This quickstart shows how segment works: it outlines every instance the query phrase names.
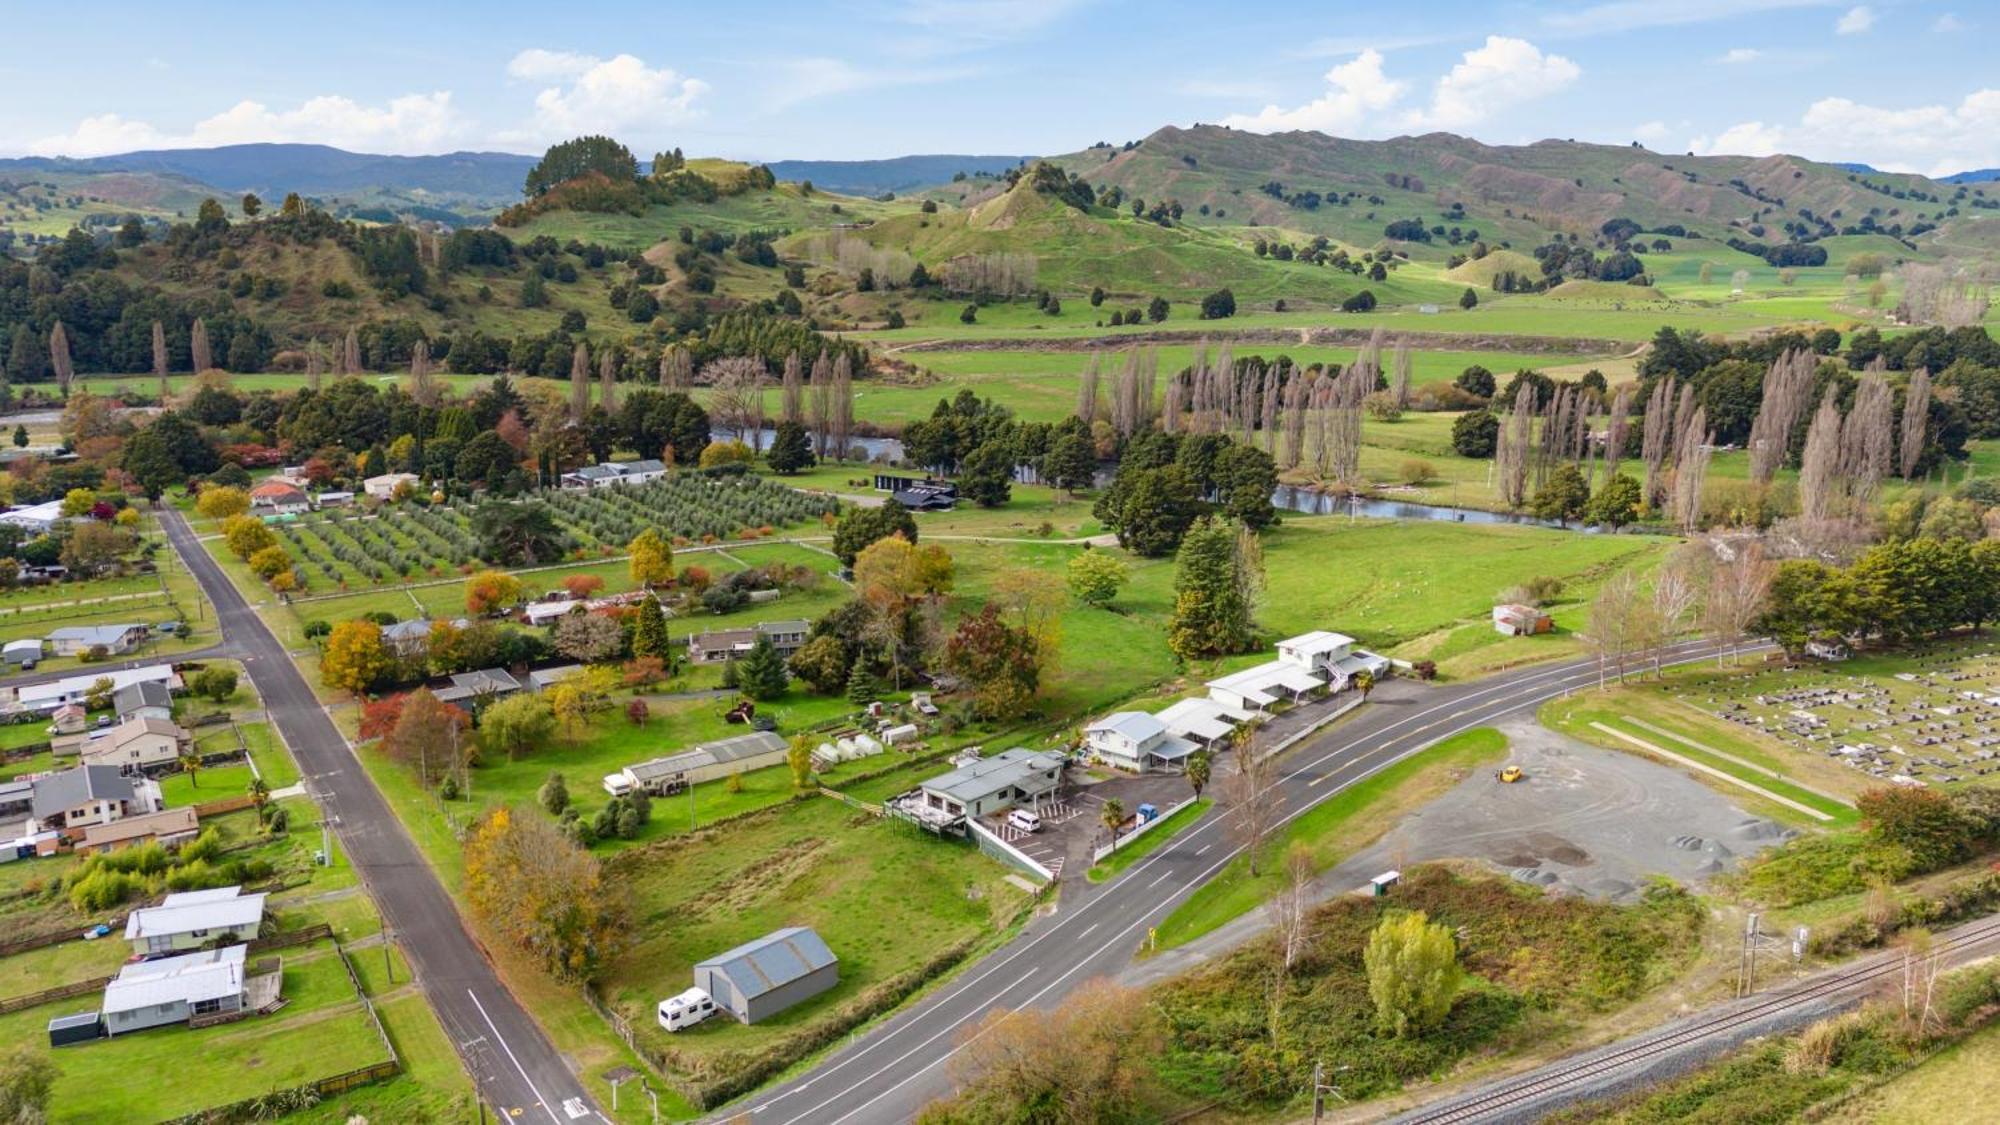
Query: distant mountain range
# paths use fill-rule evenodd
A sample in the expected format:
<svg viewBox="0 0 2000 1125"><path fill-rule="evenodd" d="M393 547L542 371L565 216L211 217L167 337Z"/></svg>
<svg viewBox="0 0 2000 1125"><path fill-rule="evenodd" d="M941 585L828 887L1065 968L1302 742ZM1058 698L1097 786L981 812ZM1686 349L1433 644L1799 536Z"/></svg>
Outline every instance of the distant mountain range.
<svg viewBox="0 0 2000 1125"><path fill-rule="evenodd" d="M275 197L293 191L315 196L351 196L386 191L402 194L420 193L448 201L503 205L519 199L526 173L538 158L511 153L461 152L432 156L395 156L355 153L324 145L300 144L246 144L203 149L153 150L82 159L33 157L0 160L0 174L39 171L78 174L107 173L145 173L179 176L228 192L252 191Z"/></svg>
<svg viewBox="0 0 2000 1125"><path fill-rule="evenodd" d="M845 194L876 195L886 192L903 192L948 182L959 173L996 175L1034 157L1029 156L940 154L907 156L880 160L838 161L784 160L771 162L769 166L780 181L810 181L817 187Z"/></svg>
<svg viewBox="0 0 2000 1125"><path fill-rule="evenodd" d="M1939 182L1954 184L1982 183L2000 181L2000 168L1988 168L1958 173L1941 178Z"/></svg>

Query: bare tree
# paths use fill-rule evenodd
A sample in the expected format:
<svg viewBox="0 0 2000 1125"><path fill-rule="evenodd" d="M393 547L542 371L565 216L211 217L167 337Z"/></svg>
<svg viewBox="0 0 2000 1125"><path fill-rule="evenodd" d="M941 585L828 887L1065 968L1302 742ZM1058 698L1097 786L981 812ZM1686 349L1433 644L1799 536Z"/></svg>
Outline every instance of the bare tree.
<svg viewBox="0 0 2000 1125"><path fill-rule="evenodd" d="M1615 392L1609 409L1603 450L1605 479L1609 480L1617 475L1619 463L1623 455L1630 428L1630 407L1633 391L1632 384L1621 384Z"/></svg>
<svg viewBox="0 0 2000 1125"><path fill-rule="evenodd" d="M803 419L803 373L801 361L796 350L787 354L782 373L781 421L799 424Z"/></svg>
<svg viewBox="0 0 2000 1125"><path fill-rule="evenodd" d="M1693 531L1700 524L1706 472L1713 449L1706 431L1707 422L1705 408L1697 405L1682 432L1673 475L1672 508L1675 520L1685 530Z"/></svg>
<svg viewBox="0 0 2000 1125"><path fill-rule="evenodd" d="M1232 755L1234 767L1224 778L1220 787L1222 800L1228 807L1231 838L1245 853L1251 877L1256 878L1260 872L1260 853L1280 816L1281 792L1276 783L1275 761L1269 755L1259 755L1245 738Z"/></svg>
<svg viewBox="0 0 2000 1125"><path fill-rule="evenodd" d="M1893 398L1878 358L1864 373L1855 393L1854 402L1842 431L1843 472L1857 504L1865 506L1873 497L1880 482L1891 471L1893 450Z"/></svg>
<svg viewBox="0 0 2000 1125"><path fill-rule="evenodd" d="M1393 347L1391 368L1390 393L1393 404L1398 411L1407 409L1410 401L1412 377L1412 357L1408 342L1398 339Z"/></svg>
<svg viewBox="0 0 2000 1125"><path fill-rule="evenodd" d="M1532 438L1534 390L1524 381L1518 390L1509 417L1501 428L1497 445L1495 471L1501 499L1510 507L1517 508L1527 501L1528 454Z"/></svg>
<svg viewBox="0 0 2000 1125"><path fill-rule="evenodd" d="M1283 382L1279 363L1265 369L1260 400L1261 413L1259 423L1263 432L1264 451L1275 461L1277 454L1278 427L1281 389Z"/></svg>
<svg viewBox="0 0 2000 1125"><path fill-rule="evenodd" d="M1301 841L1293 845L1286 853L1283 870L1284 882L1278 891L1266 904L1279 945L1282 974L1288 975L1304 951L1308 935L1308 922L1315 897L1316 875L1310 849Z"/></svg>
<svg viewBox="0 0 2000 1125"><path fill-rule="evenodd" d="M662 351L660 358L660 381L663 389L670 392L691 390L693 383L693 369L691 352L679 345L671 345Z"/></svg>
<svg viewBox="0 0 2000 1125"><path fill-rule="evenodd" d="M844 462L850 454L850 440L854 423L852 369L850 357L844 350L834 361L829 425L833 457Z"/></svg>
<svg viewBox="0 0 2000 1125"><path fill-rule="evenodd" d="M1843 419L1839 408L1837 389L1829 385L1809 427L1803 453L1798 485L1802 520L1809 537L1816 536L1821 528L1841 511L1845 491L1843 474L1842 449Z"/></svg>
<svg viewBox="0 0 2000 1125"><path fill-rule="evenodd" d="M761 402L764 372L762 359L752 356L733 356L713 360L701 369L701 379L709 385L708 410L718 426L726 430L737 440L745 440L752 429L754 416L761 412L757 404Z"/></svg>
<svg viewBox="0 0 2000 1125"><path fill-rule="evenodd" d="M1661 649L1686 631L1710 581L1708 572L1713 563L1713 552L1703 543L1695 541L1681 543L1673 549L1655 572L1653 584L1652 607L1659 634L1654 657L1655 673L1661 670L1662 656Z"/></svg>
<svg viewBox="0 0 2000 1125"><path fill-rule="evenodd" d="M1079 379L1074 415L1085 424L1086 429L1096 420L1098 403L1099 357L1094 351L1087 360ZM1127 352L1128 369L1133 361L1133 353Z"/></svg>
<svg viewBox="0 0 2000 1125"><path fill-rule="evenodd" d="M1676 394L1675 378L1669 376L1656 382L1649 398L1643 423L1641 456L1645 467L1643 487L1646 504L1657 509L1662 505L1667 495L1664 467L1673 443L1673 405Z"/></svg>
<svg viewBox="0 0 2000 1125"><path fill-rule="evenodd" d="M362 355L357 328L351 326L347 333L343 344L345 360L344 374L357 375L362 372Z"/></svg>
<svg viewBox="0 0 2000 1125"><path fill-rule="evenodd" d="M826 458L828 451L828 439L832 411L831 400L833 376L831 360L827 352L823 349L812 366L808 378L808 405L809 427L813 432L816 456Z"/></svg>
<svg viewBox="0 0 2000 1125"><path fill-rule="evenodd" d="M1809 405L1815 366L1814 354L1806 349L1792 349L1779 356L1770 367L1764 381L1764 393L1749 436L1750 479L1755 483L1768 484L1785 458L1793 428Z"/></svg>
<svg viewBox="0 0 2000 1125"><path fill-rule="evenodd" d="M1756 543L1733 544L1726 556L1718 560L1710 572L1711 583L1703 605L1703 629L1716 644L1727 645L1731 658L1747 633L1750 624L1762 612L1775 568Z"/></svg>
<svg viewBox="0 0 2000 1125"><path fill-rule="evenodd" d="M1300 369L1293 369L1285 385L1285 415L1284 419L1285 443L1282 465L1285 469L1297 469L1304 459L1306 427L1311 383L1319 376Z"/></svg>
<svg viewBox="0 0 2000 1125"><path fill-rule="evenodd" d="M70 345L65 327L58 319L52 327L49 340L52 369L62 395L68 396L74 375Z"/></svg>
<svg viewBox="0 0 2000 1125"><path fill-rule="evenodd" d="M190 346L192 365L197 374L213 368L210 342L204 319L199 317L194 320L191 330Z"/></svg>
<svg viewBox="0 0 2000 1125"><path fill-rule="evenodd" d="M569 413L571 422L581 424L588 410L590 402L590 367L588 346L585 341L580 340L574 345L570 375L570 392Z"/></svg>
<svg viewBox="0 0 2000 1125"><path fill-rule="evenodd" d="M1623 683L1628 659L1643 647L1645 631L1640 618L1651 611L1630 571L1621 571L1601 585L1591 605L1588 630L1589 645L1598 658L1600 686L1609 673Z"/></svg>
<svg viewBox="0 0 2000 1125"><path fill-rule="evenodd" d="M432 374L428 345L425 340L419 339L412 345L409 390L412 399L422 406L433 407L437 405L440 397L440 389Z"/></svg>
<svg viewBox="0 0 2000 1125"><path fill-rule="evenodd" d="M171 393L171 385L169 379L168 354L163 323L155 319L151 327L151 339L153 370L158 380L159 397L164 406Z"/></svg>
<svg viewBox="0 0 2000 1125"><path fill-rule="evenodd" d="M1906 480L1913 479L1923 455L1931 394L1931 379L1927 369L1919 369L1911 376L1906 394L1899 444L1901 476Z"/></svg>
<svg viewBox="0 0 2000 1125"><path fill-rule="evenodd" d="M1163 432L1170 433L1180 432L1183 426L1187 399L1186 382L1183 376L1176 374L1168 377L1165 396L1161 410L1160 427Z"/></svg>
<svg viewBox="0 0 2000 1125"><path fill-rule="evenodd" d="M601 404L607 413L615 413L617 408L616 393L616 382L617 366L613 348L606 347L598 356L598 372Z"/></svg>
<svg viewBox="0 0 2000 1125"><path fill-rule="evenodd" d="M309 389L316 391L321 389L325 364L321 341L313 340L306 347L306 382Z"/></svg>

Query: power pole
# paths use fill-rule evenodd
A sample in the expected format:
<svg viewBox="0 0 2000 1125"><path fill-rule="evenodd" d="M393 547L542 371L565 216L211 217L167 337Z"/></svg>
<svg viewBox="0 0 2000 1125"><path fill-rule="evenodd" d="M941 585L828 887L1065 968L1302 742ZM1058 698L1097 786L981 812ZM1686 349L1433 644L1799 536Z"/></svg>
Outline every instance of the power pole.
<svg viewBox="0 0 2000 1125"><path fill-rule="evenodd" d="M1315 1061L1312 1083L1313 1123L1317 1125L1323 1120L1327 1095L1344 1104L1346 1100L1337 1086L1327 1080L1323 1062ZM1334 1073L1343 1072L1350 1068L1341 1065Z"/></svg>
<svg viewBox="0 0 2000 1125"><path fill-rule="evenodd" d="M1781 935L1762 933L1761 928L1761 913L1751 913L1746 921L1739 963L1739 976L1736 995L1740 998L1754 994L1758 951L1783 951L1789 943L1794 963L1802 961L1809 932L1808 927L1800 926L1789 941Z"/></svg>

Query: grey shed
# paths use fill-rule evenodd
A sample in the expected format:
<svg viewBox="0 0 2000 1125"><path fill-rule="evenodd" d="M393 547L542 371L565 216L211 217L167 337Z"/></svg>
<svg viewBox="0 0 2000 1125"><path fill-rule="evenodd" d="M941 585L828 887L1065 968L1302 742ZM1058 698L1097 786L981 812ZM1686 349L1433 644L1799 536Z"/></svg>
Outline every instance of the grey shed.
<svg viewBox="0 0 2000 1125"><path fill-rule="evenodd" d="M838 985L838 959L815 931L805 927L787 927L699 963L693 969L694 985L708 992L718 1005L732 1012L742 1023L755 1023Z"/></svg>

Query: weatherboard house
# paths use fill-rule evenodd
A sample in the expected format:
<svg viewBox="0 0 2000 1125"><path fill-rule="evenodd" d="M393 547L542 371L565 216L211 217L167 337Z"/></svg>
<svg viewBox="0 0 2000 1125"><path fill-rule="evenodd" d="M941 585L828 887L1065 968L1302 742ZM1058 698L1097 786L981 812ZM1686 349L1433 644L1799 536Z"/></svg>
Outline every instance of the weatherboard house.
<svg viewBox="0 0 2000 1125"><path fill-rule="evenodd" d="M563 488L595 488L644 483L665 477L667 468L663 461L656 459L642 459L628 462L606 462L591 466L586 466L562 475L559 482Z"/></svg>
<svg viewBox="0 0 2000 1125"><path fill-rule="evenodd" d="M1108 716L1085 728L1085 742L1091 753L1108 764L1133 771L1181 768L1192 753L1200 748L1196 743L1172 733L1158 717L1141 711L1121 711Z"/></svg>
<svg viewBox="0 0 2000 1125"><path fill-rule="evenodd" d="M185 1022L198 1017L243 1011L249 1003L245 959L247 945L237 944L228 947L127 964L105 988L102 1006L105 1033L113 1035Z"/></svg>
<svg viewBox="0 0 2000 1125"><path fill-rule="evenodd" d="M745 1024L753 1024L831 989L839 983L838 959L824 940L810 927L786 927L694 965L694 985L708 992L718 1006L729 1011Z"/></svg>
<svg viewBox="0 0 2000 1125"><path fill-rule="evenodd" d="M244 894L240 885L167 895L159 906L134 910L127 918L125 936L137 955L153 957L221 944L252 941L259 936L267 896L263 893Z"/></svg>

